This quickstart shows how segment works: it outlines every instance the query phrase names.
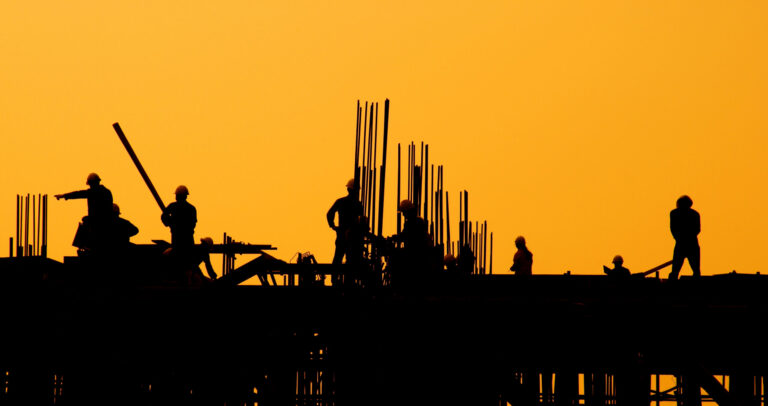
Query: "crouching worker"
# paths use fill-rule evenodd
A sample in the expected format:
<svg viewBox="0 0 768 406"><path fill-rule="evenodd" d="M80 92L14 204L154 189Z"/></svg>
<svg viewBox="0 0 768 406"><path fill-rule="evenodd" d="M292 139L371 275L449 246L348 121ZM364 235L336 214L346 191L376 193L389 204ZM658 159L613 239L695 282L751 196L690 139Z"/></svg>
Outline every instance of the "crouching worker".
<svg viewBox="0 0 768 406"><path fill-rule="evenodd" d="M194 245L191 249L179 250L172 247L164 252L171 260L174 271L171 279L182 286L195 287L203 286L211 282L217 278L217 274L213 269L210 259L210 252L213 246L213 240L209 237L205 237L200 240L202 244ZM205 266L208 277L204 276L200 268L202 262Z"/></svg>

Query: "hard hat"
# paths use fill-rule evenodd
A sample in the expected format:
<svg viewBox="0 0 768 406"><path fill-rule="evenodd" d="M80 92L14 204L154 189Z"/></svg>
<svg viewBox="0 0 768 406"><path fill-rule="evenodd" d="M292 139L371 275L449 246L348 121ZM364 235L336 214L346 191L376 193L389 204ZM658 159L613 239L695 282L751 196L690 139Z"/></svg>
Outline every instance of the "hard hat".
<svg viewBox="0 0 768 406"><path fill-rule="evenodd" d="M118 205L114 203L113 202L112 208L113 214L119 215L120 213L120 209Z"/></svg>
<svg viewBox="0 0 768 406"><path fill-rule="evenodd" d="M415 208L414 204L410 201L410 200L406 199L400 202L398 209L399 211L404 212L411 210Z"/></svg>
<svg viewBox="0 0 768 406"><path fill-rule="evenodd" d="M525 245L526 242L524 237L523 236L519 236L515 239L515 243L516 245L520 244Z"/></svg>
<svg viewBox="0 0 768 406"><path fill-rule="evenodd" d="M677 201L677 207L680 208L691 208L693 203L692 200L689 196L686 195L682 195Z"/></svg>
<svg viewBox="0 0 768 406"><path fill-rule="evenodd" d="M452 262L456 260L453 254L448 254L444 256L444 263L447 264Z"/></svg>
<svg viewBox="0 0 768 406"><path fill-rule="evenodd" d="M623 264L623 260L622 256L618 255L617 255L613 258L612 263L617 264Z"/></svg>
<svg viewBox="0 0 768 406"><path fill-rule="evenodd" d="M98 174L94 173L90 173L87 178L86 184L91 185L92 183L94 184L98 184L100 181L101 180Z"/></svg>
<svg viewBox="0 0 768 406"><path fill-rule="evenodd" d="M189 195L189 192L187 187L183 185L181 185L176 188L175 193L176 195L181 194L185 195Z"/></svg>
<svg viewBox="0 0 768 406"><path fill-rule="evenodd" d="M354 178L351 178L346 184L346 188L351 189L355 188L355 182Z"/></svg>
<svg viewBox="0 0 768 406"><path fill-rule="evenodd" d="M212 246L213 244L213 239L209 237L205 237L200 239L201 243L208 246Z"/></svg>

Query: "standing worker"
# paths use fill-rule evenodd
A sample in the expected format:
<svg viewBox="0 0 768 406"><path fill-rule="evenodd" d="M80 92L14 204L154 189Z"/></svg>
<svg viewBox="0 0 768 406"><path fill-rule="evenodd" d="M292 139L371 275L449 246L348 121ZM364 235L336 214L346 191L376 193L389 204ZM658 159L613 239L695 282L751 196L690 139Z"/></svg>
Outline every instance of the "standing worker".
<svg viewBox="0 0 768 406"><path fill-rule="evenodd" d="M194 244L194 229L197 221L196 208L186 200L189 194L188 187L181 185L176 188L175 193L176 201L168 205L163 212L161 219L165 226L170 227L172 238L171 247L178 249L191 248Z"/></svg>
<svg viewBox="0 0 768 406"><path fill-rule="evenodd" d="M363 208L361 203L357 197L357 192L358 188L354 179L350 179L346 185L348 195L336 200L327 213L327 220L329 227L336 231L335 251L332 264L339 265L342 263L342 259L346 256L347 262L350 262L351 251L355 248L350 240L359 219L363 214ZM333 224L337 212L338 214L338 225Z"/></svg>
<svg viewBox="0 0 768 406"><path fill-rule="evenodd" d="M515 245L518 249L513 258L513 264L510 268L511 271L514 271L516 276L528 276L532 275L532 269L533 255L527 247L525 238L522 236L518 236L515 240Z"/></svg>
<svg viewBox="0 0 768 406"><path fill-rule="evenodd" d="M100 184L101 178L95 173L90 173L87 177L86 183L89 187L88 189L55 195L57 200L64 198L65 200L76 199L87 199L88 215L83 217L83 221L78 229L73 245L82 249L91 248L105 240L102 238L107 231L112 219L113 203L112 193L104 186Z"/></svg>
<svg viewBox="0 0 768 406"><path fill-rule="evenodd" d="M673 256L672 270L669 276L669 280L676 280L681 269L684 261L687 258L694 277L700 277L700 248L697 237L701 229L699 213L692 208L692 200L688 195L683 195L677 201L676 205L677 207L670 212L670 226L671 232L676 242L674 249Z"/></svg>

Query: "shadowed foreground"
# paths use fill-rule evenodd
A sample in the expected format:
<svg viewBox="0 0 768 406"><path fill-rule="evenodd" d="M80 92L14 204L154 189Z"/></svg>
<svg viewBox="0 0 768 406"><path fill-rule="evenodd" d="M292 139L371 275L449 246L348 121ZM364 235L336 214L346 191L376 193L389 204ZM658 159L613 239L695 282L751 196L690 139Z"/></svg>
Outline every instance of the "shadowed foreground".
<svg viewBox="0 0 768 406"><path fill-rule="evenodd" d="M31 257L0 259L0 304L3 310L0 340L0 404L219 405L384 405L399 404L440 405L460 404L489 405L577 404L580 398L587 404L647 405L659 395L651 392L652 377L658 374L678 375L679 388L663 395L690 404L701 404L693 388L704 387L719 404L760 404L760 383L768 365L762 330L768 311L768 277L732 274L671 282L645 278L613 279L603 276L472 276L436 279L421 287L345 288L322 286L226 286L222 284L191 288L136 283L115 277L112 270ZM728 375L729 384L724 387L713 376Z"/></svg>

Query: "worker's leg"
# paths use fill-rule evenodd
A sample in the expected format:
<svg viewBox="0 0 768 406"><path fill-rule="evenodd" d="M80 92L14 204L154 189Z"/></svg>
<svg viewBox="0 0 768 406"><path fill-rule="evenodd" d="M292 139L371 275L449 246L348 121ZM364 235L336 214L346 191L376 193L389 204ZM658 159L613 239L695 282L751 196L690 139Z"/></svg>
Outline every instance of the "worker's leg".
<svg viewBox="0 0 768 406"><path fill-rule="evenodd" d="M677 280L678 276L683 264L685 258L685 254L679 244L676 244L674 250L673 255L672 266L672 270L668 278L670 280Z"/></svg>
<svg viewBox="0 0 768 406"><path fill-rule="evenodd" d="M701 276L700 269L700 247L697 245L691 246L688 250L687 257L693 273L693 277L697 277Z"/></svg>

